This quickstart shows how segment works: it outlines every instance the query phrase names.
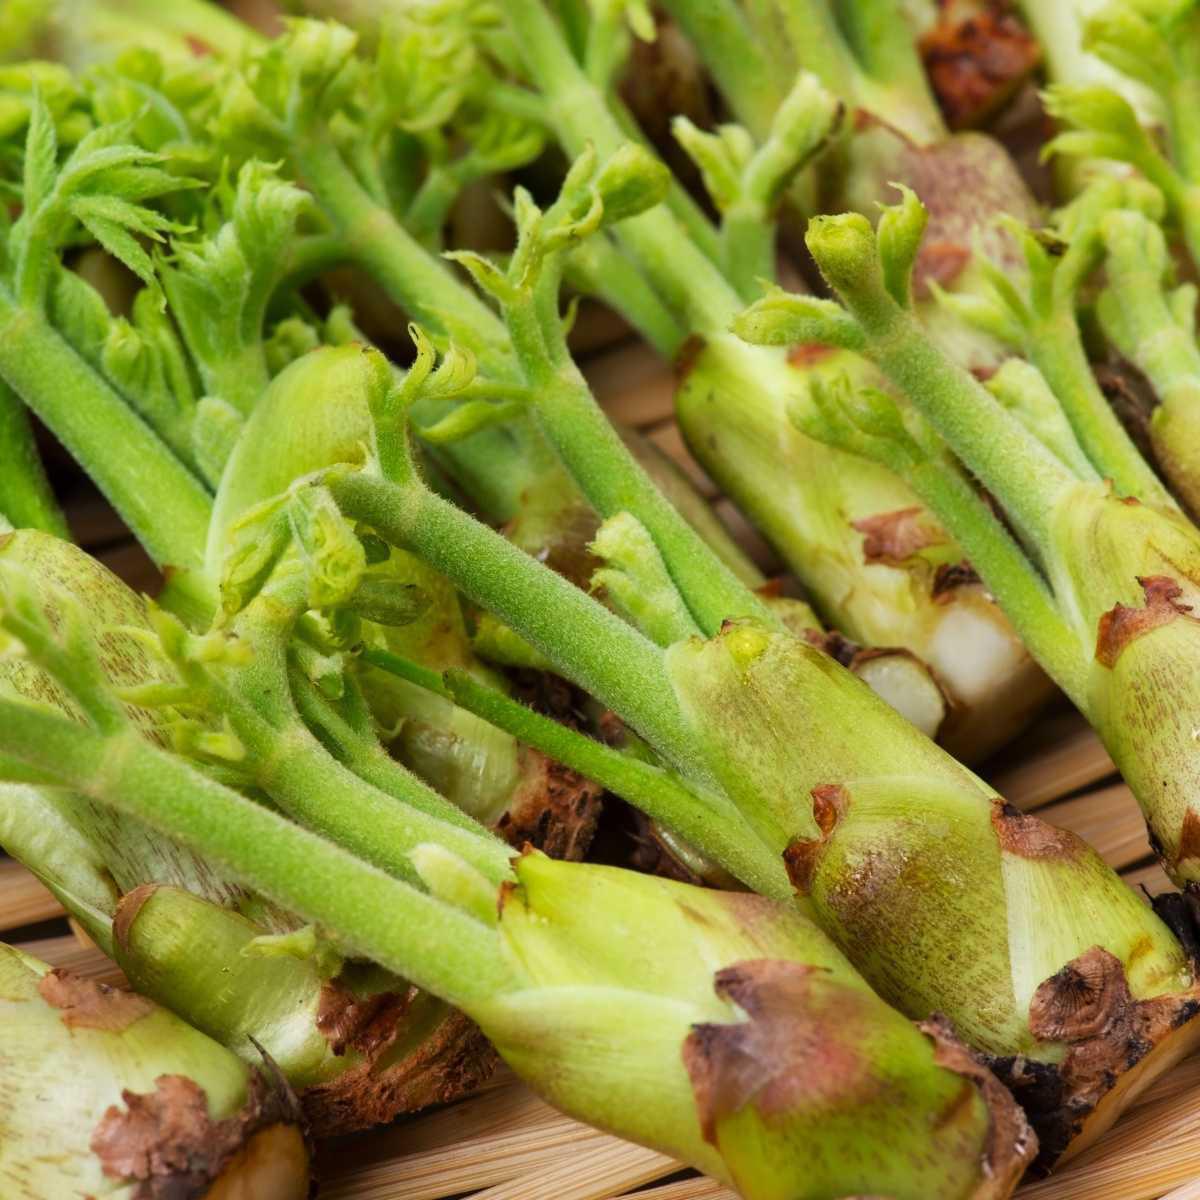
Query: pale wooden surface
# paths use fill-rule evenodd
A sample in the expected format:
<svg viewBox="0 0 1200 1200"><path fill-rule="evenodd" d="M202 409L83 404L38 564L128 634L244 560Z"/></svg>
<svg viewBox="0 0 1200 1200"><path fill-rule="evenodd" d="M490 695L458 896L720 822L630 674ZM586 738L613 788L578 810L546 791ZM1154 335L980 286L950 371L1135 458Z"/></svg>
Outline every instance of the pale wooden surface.
<svg viewBox="0 0 1200 1200"><path fill-rule="evenodd" d="M639 1200L735 1200L729 1190L695 1175L680 1178L681 1168L666 1157L597 1132L557 1114L504 1071L478 1094L456 1105L319 1149L323 1197L329 1200L608 1200L636 1192ZM1159 892L1169 885L1153 860L1137 807L1096 738L1076 714L1056 710L992 766L991 777L1008 799L1086 837L1132 886ZM1050 1179L1026 1186L1019 1194L1029 1200L1200 1200L1200 1059L1192 1059L1157 1082L1098 1145ZM772 553L746 526L688 456L671 418L672 373L646 347L626 345L593 356L587 368L599 396L616 419L640 429L685 465L765 571L779 569ZM135 586L151 590L155 572L104 504L92 500L70 506L77 539ZM0 859L0 931L13 931L60 915L58 903L18 865ZM110 980L120 979L114 965L67 933L20 943L46 960Z"/></svg>

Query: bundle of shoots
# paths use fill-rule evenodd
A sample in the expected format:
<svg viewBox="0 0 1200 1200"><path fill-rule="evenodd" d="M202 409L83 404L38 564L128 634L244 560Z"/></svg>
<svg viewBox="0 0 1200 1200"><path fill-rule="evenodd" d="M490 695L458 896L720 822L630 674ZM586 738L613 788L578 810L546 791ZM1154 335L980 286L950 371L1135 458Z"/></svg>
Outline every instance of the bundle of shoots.
<svg viewBox="0 0 1200 1200"><path fill-rule="evenodd" d="M682 379L676 401L679 424L698 459L779 551L803 585L819 614L850 640L868 648L857 665L890 676L880 690L917 724L964 755L978 755L1015 732L1046 692L1042 676L963 562L963 554L906 487L885 470L867 470L813 443L788 421L784 405L810 378L851 365L851 356L814 351L789 358L775 351L747 352L727 331L745 296L757 295L757 279L773 275L774 210L794 173L825 143L837 121L838 103L809 76L800 76L758 140L740 126L710 136L681 126L684 143L700 162L724 215L719 230L698 231L671 206L680 187L670 182L665 205L616 226L611 239L595 238L579 248L566 268L569 281L603 280L633 266L655 290L690 338L662 347L679 355ZM592 60L576 61L565 32L542 4L522 1L508 10L510 37L520 52L525 97L538 104L562 146L574 156L591 143L604 158L624 145L628 133L611 81L628 43L628 32L612 12L593 17ZM894 647L914 657L876 662L879 647ZM641 323L612 286L616 305L637 325Z"/></svg>
<svg viewBox="0 0 1200 1200"><path fill-rule="evenodd" d="M978 242L1014 270L1020 265L1020 252L994 218L1002 213L1032 223L1038 207L1004 146L985 134L959 129L972 121L944 88L940 95L959 132L951 132L930 86L908 7L897 0L867 0L846 5L833 0L757 0L744 8L733 0L671 0L668 8L693 39L729 107L756 139L766 139L798 70L811 72L848 113L833 145L792 191L791 214L853 210L870 213L891 180L909 184L931 212L931 231L914 268L914 297L946 349L972 369L994 366L1001 354L994 341L978 330L964 327L932 303L936 286L969 292L979 283L971 249ZM954 35L936 24L925 38L952 40ZM1014 77L1022 77L1037 56L1031 47ZM1008 83L980 105L983 110L1002 101ZM926 47L936 68L937 47Z"/></svg>
<svg viewBox="0 0 1200 1200"><path fill-rule="evenodd" d="M258 1200L304 1200L310 1193L308 1154L294 1097L266 1061L256 1069L143 996L53 968L13 947L0 946L0 1011L7 1047L0 1071L0 1187L10 1200L33 1200L84 1194L128 1200L159 1194L191 1200L254 1197Z"/></svg>
<svg viewBox="0 0 1200 1200"><path fill-rule="evenodd" d="M27 141L23 218L8 233L5 345L16 388L81 459L161 564L174 566L171 602L201 627L221 607L219 577L206 568L214 505L209 482L221 473L243 416L269 378L271 354L260 331L281 241L291 231L304 196L255 163L209 195L217 228L199 244L176 243L176 259L156 272L134 234L151 235L171 221L159 211L112 194L114 181L139 200L175 196L182 181L153 153L121 141L121 124L83 136L59 165L54 113L35 104ZM381 971L352 972L338 983L309 962L241 960L241 948L258 937L295 928L285 917L282 929L202 864L178 864L174 853L137 830L113 829L86 810L53 821L54 829L74 822L93 849L72 910L89 928L111 924L127 896L147 939L121 948L126 967L141 985L189 1014L192 1021L246 1052L250 1035L267 1045L304 1094L315 1125L332 1129L367 1124L460 1092L491 1064L469 1023ZM510 736L475 722L488 739L474 748L475 788L463 787L497 821L513 812L515 830L525 837L544 829L547 794L579 834L562 836L567 847L586 840L598 790L517 745ZM61 267L58 247L80 224L147 281L128 318L113 318L88 283ZM339 729L341 753L384 788L409 794L453 820L458 811L387 758L361 695L351 688ZM356 603L352 628L383 629L418 615L413 602L426 596L386 551ZM116 581L65 544L18 535L6 542L6 555L30 554L50 578L113 597ZM55 847L39 834L46 805L18 795L5 805L8 847L41 874ZM307 700L321 713L321 685L337 673L337 631L318 632L296 654ZM240 983L214 999L197 978L191 942L206 939ZM365 1042L340 1014L350 995L378 998L379 1018ZM126 593L96 608L129 624L145 623L139 601ZM297 714L290 713L299 756L329 758ZM182 887L139 909L141 887ZM218 731L200 745L219 758L228 747ZM162 310L158 280L175 302ZM149 932L160 909L165 933ZM453 742L444 758L467 758ZM140 973L131 963L134 953L147 961Z"/></svg>
<svg viewBox="0 0 1200 1200"><path fill-rule="evenodd" d="M24 184L35 207L10 233L12 320L33 329L12 340L8 367L18 392L80 460L158 563L171 569L168 603L202 629L218 606L216 575L238 504L250 506L305 471L271 441L255 454L242 448L238 477L227 481L220 522L213 523L214 493L244 420L281 366L325 337L346 340L335 313L317 330L274 297L292 268L292 260L320 250L324 236L308 195L253 159L199 187L177 171L219 172L219 157L186 140L187 128L176 106L206 94L211 82L207 66L167 71L152 56L136 55L92 82L94 118L110 121L88 144L59 156L54 115L40 108L26 138L30 148ZM423 776L489 823L504 822L521 841L539 829L559 848L584 847L597 812L597 793L508 738L434 699L418 711L400 686L374 688L379 723L399 732L396 747ZM384 566L400 585L420 588L429 602L424 625L410 630L402 648L435 668L466 667L485 673L469 646L456 597L420 564L395 556ZM78 240L80 224L145 281L128 314L112 316L91 286L61 266L62 246ZM130 234L163 238L172 256L152 262ZM372 637L385 642L391 635L386 621L371 621ZM159 211L168 204L182 209L190 229ZM29 340L38 339L41 357L31 373ZM143 111L147 93L160 97L152 112Z"/></svg>
<svg viewBox="0 0 1200 1200"><path fill-rule="evenodd" d="M238 885L212 863L187 852L144 825L73 793L30 781L0 785L0 844L35 873L97 944L119 964L136 987L252 1062L263 1047L300 1096L309 1125L320 1134L347 1131L457 1096L484 1078L494 1062L480 1035L458 1014L373 964L347 961L297 918ZM0 568L27 583L20 595L29 638L40 622L83 618L73 637L97 642L101 677L129 698L108 715L111 723L132 726L156 745L174 744L225 778L236 772L240 746L225 721L187 703L183 682L155 650L152 611L116 577L81 550L50 535L24 530L0 536ZM0 661L0 693L82 717L83 713L48 672L17 658ZM6 585L0 589L13 606L17 594ZM211 988L212 972L220 972L221 989Z"/></svg>
<svg viewBox="0 0 1200 1200"><path fill-rule="evenodd" d="M1105 438L1081 390L1070 390L1070 371L1058 378L1016 359L984 387L936 349L910 310L907 276L924 223L923 209L909 192L900 205L885 210L877 231L856 214L814 220L807 235L811 251L845 306L777 295L752 308L739 322L745 336L778 340L822 330L870 354L928 424L905 423L889 400L875 393L830 392L817 435L897 465L968 547L985 581L1049 673L1092 721L1140 802L1162 863L1193 906L1200 873L1195 752L1196 601L1200 532L1168 501L1128 444ZM1111 244L1147 226L1144 215L1112 205L1114 183L1094 186L1064 214L1055 242L1026 233L1023 239L1032 285L1027 295L997 277L992 323L1009 325L1016 338L1074 321L1073 292L1085 270L1102 253L1097 223L1106 228ZM1002 508L1019 542L971 495L946 447L981 481ZM1126 190L1127 202L1144 195L1141 189ZM1117 321L1112 299L1102 306Z"/></svg>
<svg viewBox="0 0 1200 1200"><path fill-rule="evenodd" d="M22 629L25 653L89 714L84 723L27 703L0 700L0 761L9 777L37 776L151 826L318 927L339 949L383 964L457 1006L479 1023L517 1073L556 1106L579 1118L678 1157L753 1199L882 1193L903 1200L1001 1200L1010 1194L1035 1149L1035 1140L1011 1097L963 1048L947 1025L933 1020L917 1028L877 998L836 948L796 906L749 894L706 890L605 867L558 862L531 850L489 876L439 838L403 843L404 869L389 873L219 782L212 773L101 717L100 703L120 704L98 681L96 651L79 639L58 641L49 624L25 621L20 602L5 608L4 625ZM361 849L381 831L362 827L354 839ZM394 842L375 847L400 868Z"/></svg>
<svg viewBox="0 0 1200 1200"><path fill-rule="evenodd" d="M657 491L600 412L567 352L557 293L564 252L588 232L655 199L641 183L640 155L624 151L604 164L587 154L572 167L560 198L544 212L520 191L515 199L521 239L507 270L476 256L459 256L502 310L526 372L529 413L606 523L594 547L605 559L604 586L621 617L426 487L411 450L409 413L425 399L479 395L461 353L452 351L437 368L430 342L418 334L418 358L401 384L364 354L343 358L341 396L356 394L365 429L352 454L294 484L289 505L314 488L331 497L344 519L418 555L521 636L563 675L613 711L636 736L643 762L665 785L648 798L611 785L662 823L736 878L771 897L803 892L805 906L885 999L917 1019L944 1012L966 1039L1036 1099L1046 1162L1087 1142L1110 1123L1129 1096L1187 1049L1200 1031L1191 966L1169 929L1078 839L1017 812L930 742L734 578ZM447 693L520 736L570 760L550 739L555 727L458 674L443 680L375 654L371 661ZM309 391L310 412L289 408L296 426L321 425L320 401ZM1079 994L1088 995L1086 1023L1073 1019ZM337 353L320 350L304 365L308 371ZM970 961L967 976L949 965Z"/></svg>
<svg viewBox="0 0 1200 1200"><path fill-rule="evenodd" d="M1131 167L1160 194L1152 207L1142 203L1143 215L1163 223L1162 231L1134 215L1115 215L1099 230L1107 251L1108 288L1097 305L1102 327L1114 349L1147 377L1157 401L1146 428L1156 461L1172 488L1193 514L1200 510L1200 467L1196 455L1200 413L1195 400L1196 348L1191 285L1176 286L1173 245L1181 240L1193 273L1200 254L1200 169L1194 99L1200 87L1200 21L1193 3L1131 4L1115 0L1101 5L1062 4L1045 6L1047 20L1067 24L1078 53L1059 63L1051 55L1051 85L1046 94L1047 109L1066 127L1043 150L1076 168L1080 179Z"/></svg>

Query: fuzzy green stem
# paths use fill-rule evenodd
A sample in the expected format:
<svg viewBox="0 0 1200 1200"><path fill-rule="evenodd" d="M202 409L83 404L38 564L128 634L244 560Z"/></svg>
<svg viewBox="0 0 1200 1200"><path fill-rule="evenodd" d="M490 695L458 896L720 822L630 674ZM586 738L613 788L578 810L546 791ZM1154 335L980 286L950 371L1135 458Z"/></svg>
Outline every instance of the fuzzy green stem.
<svg viewBox="0 0 1200 1200"><path fill-rule="evenodd" d="M1001 504L1024 538L1044 553L1052 547L1051 515L1058 498L1076 481L1074 475L966 371L937 349L914 316L899 306L885 288L875 255L874 237L862 217L815 218L809 225L808 246L866 335L866 353L934 425L955 452Z"/></svg>
<svg viewBox="0 0 1200 1200"><path fill-rule="evenodd" d="M246 746L256 781L286 813L391 873L411 873L407 852L425 841L440 841L497 882L507 874L508 847L476 826L465 827L456 819L446 820L451 804L408 772L398 777L400 800L367 784L326 750L297 714L289 687L287 649L305 602L288 594L305 582L299 577L258 598L235 622L236 635L254 651L251 665L237 670L229 689L228 714Z"/></svg>
<svg viewBox="0 0 1200 1200"><path fill-rule="evenodd" d="M1175 502L1133 444L1100 389L1085 353L1073 308L1051 316L1030 331L1028 343L1029 357L1042 373L1059 400L1083 449L1102 476L1110 479L1121 494L1136 497L1146 502L1175 507Z"/></svg>
<svg viewBox="0 0 1200 1200"><path fill-rule="evenodd" d="M477 822L434 790L423 785L397 761L389 756L377 739L355 728L319 691L309 680L292 672L292 692L298 711L308 726L319 730L331 743L339 761L356 776L382 793L441 822L479 835L481 831Z"/></svg>
<svg viewBox="0 0 1200 1200"><path fill-rule="evenodd" d="M444 697L624 798L652 819L666 825L711 860L719 863L756 892L779 899L790 899L793 891L779 858L762 843L734 807L725 800L690 787L671 772L607 746L538 713L458 669L439 674L381 649L367 648L363 653L364 660Z"/></svg>
<svg viewBox="0 0 1200 1200"><path fill-rule="evenodd" d="M431 256L392 216L367 193L347 166L335 145L319 131L295 144L293 154L299 173L335 226L349 257L378 280L390 296L434 335L471 349L483 368L504 378L513 376L513 362L507 352L505 330L498 316L467 286L454 277L447 265Z"/></svg>
<svg viewBox="0 0 1200 1200"><path fill-rule="evenodd" d="M651 535L679 591L701 630L712 636L728 618L753 616L770 624L776 623L768 607L738 579L662 494L625 445L595 401L583 377L572 364L556 372L547 367L535 381L538 398L533 410L538 424L564 460L570 472L596 510L605 518L624 512L632 513Z"/></svg>
<svg viewBox="0 0 1200 1200"><path fill-rule="evenodd" d="M456 279L446 264L434 257L362 188L333 145L316 135L296 145L295 157L299 170L336 227L347 254L383 286L391 298L425 326L436 339L448 339L471 350L483 371L497 381L520 382L503 322L470 287ZM469 478L474 499L491 519L510 520L521 508L530 490L543 485L554 466L553 456L518 419L498 429L481 432L444 452L454 463L456 472ZM431 425L443 411L417 413Z"/></svg>
<svg viewBox="0 0 1200 1200"><path fill-rule="evenodd" d="M699 51L719 90L739 121L759 137L764 136L783 97L777 84L775 70L736 0L666 0L664 6Z"/></svg>
<svg viewBox="0 0 1200 1200"><path fill-rule="evenodd" d="M338 934L359 953L460 1007L482 1004L513 988L514 981L493 934L477 921L366 864L338 846L226 788L133 732L108 739L72 721L22 703L0 699L0 752L49 774L62 785L134 817L182 844L287 909Z"/></svg>
<svg viewBox="0 0 1200 1200"><path fill-rule="evenodd" d="M34 528L64 539L71 537L68 526L47 479L37 448L31 423L25 406L8 385L0 381L0 464L0 512L14 528Z"/></svg>
<svg viewBox="0 0 1200 1200"><path fill-rule="evenodd" d="M386 539L409 550L449 578L470 599L497 616L538 649L562 673L622 716L639 734L672 760L689 753L693 737L676 704L658 647L561 576L516 548L495 532L418 484L401 485L357 473L330 479L330 488L346 513L374 527Z"/></svg>
<svg viewBox="0 0 1200 1200"><path fill-rule="evenodd" d="M180 569L188 575L203 568L211 499L201 483L187 470L156 435L86 363L81 360L38 311L16 305L0 291L0 374L83 466L157 564Z"/></svg>
<svg viewBox="0 0 1200 1200"><path fill-rule="evenodd" d="M592 143L601 161L612 156L629 138L602 94L585 76L541 0L509 0L506 10L512 29L519 31L519 46L529 73L546 100L559 140L570 156L578 156ZM739 295L670 210L662 206L620 223L615 231L619 241L626 245L654 288L697 332L722 332L741 306Z"/></svg>

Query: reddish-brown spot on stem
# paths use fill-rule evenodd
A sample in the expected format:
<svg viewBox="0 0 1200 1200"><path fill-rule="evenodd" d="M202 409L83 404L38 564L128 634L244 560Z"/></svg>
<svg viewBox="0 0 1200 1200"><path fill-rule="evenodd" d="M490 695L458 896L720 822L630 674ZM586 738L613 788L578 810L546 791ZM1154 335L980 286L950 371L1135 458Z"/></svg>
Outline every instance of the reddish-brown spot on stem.
<svg viewBox="0 0 1200 1200"><path fill-rule="evenodd" d="M997 797L992 803L991 820L1002 850L1029 859L1073 858L1086 851L1086 844L1074 833L1051 825L1034 815L1024 813Z"/></svg>
<svg viewBox="0 0 1200 1200"><path fill-rule="evenodd" d="M1104 667L1113 668L1124 650L1133 640L1182 616L1191 618L1192 606L1178 603L1178 598L1183 594L1181 586L1168 576L1138 576L1137 580L1144 592L1146 604L1141 608L1117 604L1102 616L1098 624L1095 657Z"/></svg>
<svg viewBox="0 0 1200 1200"><path fill-rule="evenodd" d="M853 528L864 534L863 553L865 562L879 562L894 566L900 566L923 549L944 543L945 535L920 505L874 515L853 522Z"/></svg>
<svg viewBox="0 0 1200 1200"><path fill-rule="evenodd" d="M39 994L46 1003L60 1010L62 1023L69 1027L120 1032L156 1009L152 1002L130 991L76 976L63 969L54 969L41 978L38 984Z"/></svg>

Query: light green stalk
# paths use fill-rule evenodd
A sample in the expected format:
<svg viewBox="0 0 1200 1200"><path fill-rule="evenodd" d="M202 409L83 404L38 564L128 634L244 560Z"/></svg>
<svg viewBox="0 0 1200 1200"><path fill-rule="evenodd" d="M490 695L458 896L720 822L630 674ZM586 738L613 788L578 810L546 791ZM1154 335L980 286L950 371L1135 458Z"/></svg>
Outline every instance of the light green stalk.
<svg viewBox="0 0 1200 1200"><path fill-rule="evenodd" d="M1182 952L1164 925L1080 842L1018 815L822 652L791 634L752 620L728 621L709 642L693 636L662 652L573 586L425 488L413 470L404 436L404 413L415 396L395 393L375 399L377 466L328 472L322 479L346 513L443 570L475 602L503 619L565 675L619 715L686 783L726 797L768 852L783 858L794 886L809 899L818 920L888 998L915 1017L945 1011L977 1046L996 1056L1033 1056L1053 1072L1063 1050L1029 1010L1034 993L1053 993L1055 973L1100 944L1145 1003L1186 1006L1191 982ZM1100 1093L1072 1099L1071 1115L1054 1113L1048 1158L1053 1159L1086 1128L1103 1126L1112 1107L1096 1110ZM969 982L937 965L962 954L966 940L975 966ZM1051 931L1041 907L1052 888L1061 906ZM1042 838L1057 848L1041 859L1029 847ZM1156 952L1144 962L1132 952L1148 938ZM670 828L675 821L662 795L657 813ZM938 814L934 821L905 819L915 811ZM914 864L914 875L893 870L897 861ZM813 736L797 742L798 727Z"/></svg>
<svg viewBox="0 0 1200 1200"><path fill-rule="evenodd" d="M44 770L52 761L61 784L90 790L205 854L343 938L347 945L459 1004L486 1030L514 1068L558 1108L682 1158L756 1199L777 1196L780 1180L798 1198L883 1188L903 1200L1008 1196L1034 1144L1006 1094L971 1072L943 1030L930 1030L938 1048L876 999L826 940L801 916L763 899L705 891L601 867L559 864L532 854L517 862L516 883L501 891L497 913L474 915L437 896L463 897L461 872L436 852L417 855L433 896L413 889L202 776L142 739L110 738L32 708L0 701L0 751ZM749 1046L764 1064L761 1081L749 1094L732 1085ZM812 1086L818 1063L835 1054L839 1067L826 1086ZM1006 1134L991 1143L993 1122Z"/></svg>
<svg viewBox="0 0 1200 1200"><path fill-rule="evenodd" d="M726 332L740 306L737 291L662 207L622 221L613 236L699 339L686 352L676 407L681 427L698 459L780 551L812 597L820 615L856 641L871 646L901 646L931 664L966 717L956 730L948 723L945 733L963 753L980 753L1012 732L1012 722L973 716L1004 694L1014 721L1025 720L1031 695L1044 694L1045 684L997 612L967 589L950 594L951 603L935 603L930 588L935 568L961 558L949 538L930 521L933 555L897 564L866 560L855 524L920 507L916 497L889 472L818 446L791 426L786 411L796 393L806 403L806 368L769 351L749 350ZM539 0L518 0L510 14L528 74L547 102L561 144L574 154L593 144L602 159L622 145L622 131L600 92L586 78ZM760 158L771 138L747 160L740 134L723 135L726 145L712 144L706 172L712 179L743 179L736 169ZM798 113L814 108L801 103L794 115L783 105L778 133L799 130ZM986 654L964 653L963 646L988 647Z"/></svg>
<svg viewBox="0 0 1200 1200"><path fill-rule="evenodd" d="M947 495L940 514L968 545L973 537L990 544L990 553L972 552L983 576L1042 662L1095 725L1140 802L1164 866L1181 885L1194 888L1200 875L1200 849L1193 833L1198 821L1194 737L1196 654L1200 651L1192 609L1200 577L1200 533L1175 507L1115 494L1109 484L1078 476L967 373L939 353L908 311L907 274L924 221L911 193L900 207L886 210L877 236L864 218L852 215L813 220L807 242L822 270L853 316L860 343L1001 504L1027 546L1024 565L998 525L980 526L975 510ZM821 318L846 337L844 310L799 299L797 327L807 332ZM743 326L753 332L753 313Z"/></svg>
<svg viewBox="0 0 1200 1200"><path fill-rule="evenodd" d="M14 528L38 528L60 537L68 537L66 521L55 499L42 465L27 412L19 397L6 384L0 383L0 459L5 465L0 477L0 512Z"/></svg>
<svg viewBox="0 0 1200 1200"><path fill-rule="evenodd" d="M1160 227L1140 212L1120 209L1103 219L1102 233L1107 251L1106 266L1107 286L1098 299L1097 310L1104 332L1116 349L1147 376L1159 400L1150 420L1149 431L1156 458L1171 484L1193 514L1200 512L1200 353L1195 342L1195 288L1186 284L1167 292L1165 283L1169 268L1165 241Z"/></svg>
<svg viewBox="0 0 1200 1200"><path fill-rule="evenodd" d="M394 1010L394 1037L383 1056L362 1045L341 1046L327 1036L319 1019L333 994L352 994L382 1003L409 990L407 983L370 964L321 961L321 944L269 957L252 955L273 937L294 933L298 919L238 887L220 870L139 822L83 796L55 788L0 786L0 844L34 872L139 988L253 1063L263 1046L301 1097L310 1126L325 1133L345 1133L402 1111L421 1107L441 1095L435 1069L438 1055L462 1055L466 1080L485 1073L491 1063L462 1019L426 995ZM36 603L64 628L82 618L104 646L100 664L107 685L144 696L170 685L171 670L145 647L151 631L144 602L82 550L54 538L26 531L9 536L0 549L0 562L37 581ZM80 706L45 672L21 658L9 657L0 670L0 691L29 700L47 700L81 718ZM372 802L372 789L349 784L327 756L310 752L300 775L300 790L320 787L322 801L348 793L351 803ZM134 721L145 736L163 741L171 730L169 711L126 705L114 722ZM374 828L393 828L408 811L392 800L370 819ZM17 576L5 575L5 603L19 610ZM221 743L193 734L184 742L198 751ZM25 613L26 637L37 631L36 609ZM215 992L205 982L215 970L225 982ZM419 811L415 819L425 835L441 827L421 822ZM498 870L506 870L506 852L497 851ZM85 654L72 667L78 677L86 660ZM363 773L391 779L391 770Z"/></svg>

